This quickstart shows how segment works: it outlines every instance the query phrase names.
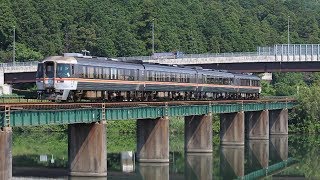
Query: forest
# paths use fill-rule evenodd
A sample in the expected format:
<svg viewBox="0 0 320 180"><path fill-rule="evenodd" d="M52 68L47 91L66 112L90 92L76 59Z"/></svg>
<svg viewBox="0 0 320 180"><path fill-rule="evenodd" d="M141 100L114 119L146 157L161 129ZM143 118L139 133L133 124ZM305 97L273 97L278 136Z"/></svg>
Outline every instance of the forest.
<svg viewBox="0 0 320 180"><path fill-rule="evenodd" d="M290 43L300 44L307 43L319 43L320 2L316 0L301 1L296 0L185 0L65 0L0 0L0 62L12 62L13 32L15 28L16 50L16 61L38 60L50 55L55 55L67 52L80 52L85 49L91 52L91 55L111 57L152 55L152 26L154 22L155 52L167 52L180 51L186 53L212 53L235 52L254 52L258 46L265 46L287 43L288 19L290 26Z"/></svg>

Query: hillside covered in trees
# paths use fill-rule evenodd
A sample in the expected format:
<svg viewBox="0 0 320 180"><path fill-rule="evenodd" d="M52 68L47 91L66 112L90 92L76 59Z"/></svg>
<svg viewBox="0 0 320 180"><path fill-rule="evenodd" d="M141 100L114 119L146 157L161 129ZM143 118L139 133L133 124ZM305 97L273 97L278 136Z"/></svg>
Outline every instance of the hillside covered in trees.
<svg viewBox="0 0 320 180"><path fill-rule="evenodd" d="M160 0L0 0L0 61L7 62L12 60L13 29L15 25L16 33L16 52L18 61L37 60L49 55L54 55L66 52L79 52L84 49L89 50L92 55L113 57L122 56L151 55L152 22L154 18L155 30L155 52L182 51L186 53L211 53L255 51L257 46L263 46L287 43L287 29L288 15L290 20L290 43L319 43L320 3L316 0L301 1L297 0L185 0L172 0L168 1Z"/></svg>

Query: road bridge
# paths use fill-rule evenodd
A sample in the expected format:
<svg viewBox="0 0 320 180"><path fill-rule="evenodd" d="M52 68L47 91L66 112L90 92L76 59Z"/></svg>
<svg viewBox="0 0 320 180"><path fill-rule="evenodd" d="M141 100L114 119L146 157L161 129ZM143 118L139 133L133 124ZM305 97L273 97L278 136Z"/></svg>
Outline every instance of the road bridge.
<svg viewBox="0 0 320 180"><path fill-rule="evenodd" d="M27 104L2 104L0 116L0 157L2 158L0 162L0 178L5 179L12 177L12 127L23 126L34 126L49 125L68 124L69 173L73 176L107 176L106 151L106 129L105 125L106 121L115 120L120 120L137 119L137 158L140 163L169 163L169 121L170 117L181 116L185 116L185 153L212 153L212 114L220 114L220 139L221 145L227 147L240 146L244 146L245 136L249 139L260 139L268 140L270 135L288 135L288 109L293 108L295 104L294 100L283 99L275 100L243 101L197 101L193 102L189 101L173 102L140 102L104 103L73 103L65 104L49 103Z"/></svg>
<svg viewBox="0 0 320 180"><path fill-rule="evenodd" d="M168 59L164 58L160 59L154 59L146 57L140 58L145 62L164 64L191 66L200 66L206 69L222 69L237 72L260 72L258 73L267 72L315 72L320 71L320 44L280 44L268 47L258 47L256 52L227 53L217 54L187 54L175 59Z"/></svg>

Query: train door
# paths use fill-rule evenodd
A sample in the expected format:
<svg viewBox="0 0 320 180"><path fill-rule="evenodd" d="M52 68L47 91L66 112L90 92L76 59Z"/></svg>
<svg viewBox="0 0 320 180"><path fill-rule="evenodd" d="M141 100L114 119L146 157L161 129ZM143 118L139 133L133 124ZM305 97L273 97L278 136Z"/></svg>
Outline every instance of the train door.
<svg viewBox="0 0 320 180"><path fill-rule="evenodd" d="M46 89L50 89L54 88L54 84L55 70L55 63L52 61L46 61L48 62L44 62L44 88Z"/></svg>

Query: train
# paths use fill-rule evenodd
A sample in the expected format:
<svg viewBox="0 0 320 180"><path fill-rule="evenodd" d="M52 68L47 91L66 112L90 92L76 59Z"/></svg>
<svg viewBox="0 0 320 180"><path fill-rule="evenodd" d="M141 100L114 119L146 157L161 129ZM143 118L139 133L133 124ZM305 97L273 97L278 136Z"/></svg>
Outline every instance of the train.
<svg viewBox="0 0 320 180"><path fill-rule="evenodd" d="M254 75L237 73L233 73L221 70L213 70L203 69L199 67L186 67L174 65L165 65L150 63L145 63L141 61L121 61L104 57L93 57L75 53L66 53L61 56L51 56L38 63L36 78L38 97L42 99L46 99L59 102L64 101L70 101L75 102L83 100L98 101L146 101L179 100L211 100L234 99L258 99L261 91L260 82L260 78Z"/></svg>

